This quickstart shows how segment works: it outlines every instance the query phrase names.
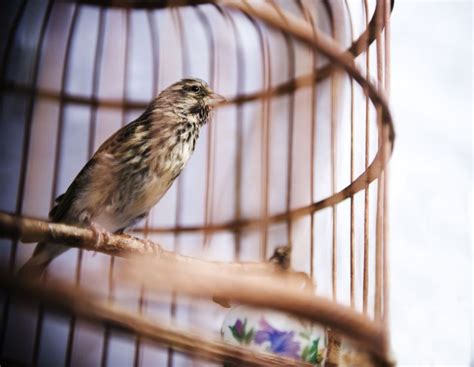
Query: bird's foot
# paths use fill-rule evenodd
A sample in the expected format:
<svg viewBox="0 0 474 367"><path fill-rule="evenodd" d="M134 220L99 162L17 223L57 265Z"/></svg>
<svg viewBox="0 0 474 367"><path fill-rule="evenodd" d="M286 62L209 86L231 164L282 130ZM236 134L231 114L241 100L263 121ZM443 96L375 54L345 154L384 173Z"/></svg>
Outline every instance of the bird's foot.
<svg viewBox="0 0 474 367"><path fill-rule="evenodd" d="M91 229L94 233L95 237L95 242L94 246L95 248L99 248L101 244L102 244L108 241L108 238L110 234L108 231L99 225L93 222L89 224ZM94 256L96 253L96 251L94 251Z"/></svg>

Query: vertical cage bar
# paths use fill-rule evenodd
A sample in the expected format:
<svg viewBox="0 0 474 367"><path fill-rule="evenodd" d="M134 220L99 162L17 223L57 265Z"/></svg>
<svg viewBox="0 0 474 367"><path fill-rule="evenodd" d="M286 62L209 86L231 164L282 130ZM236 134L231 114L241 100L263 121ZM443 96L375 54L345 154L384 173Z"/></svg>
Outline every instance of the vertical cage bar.
<svg viewBox="0 0 474 367"><path fill-rule="evenodd" d="M293 160L293 151L294 129L294 117L295 95L295 91L292 91L288 97L289 99L288 117L289 131L288 136L287 171L287 184L286 207L287 214L291 211L292 192L292 182ZM285 34L284 37L289 55L288 56L289 61L288 66L288 76L289 80L293 80L295 77L295 53L294 44L291 37ZM292 246L292 219L288 214L287 221L287 245Z"/></svg>
<svg viewBox="0 0 474 367"><path fill-rule="evenodd" d="M271 117L271 101L267 96L264 100L266 110L263 117L262 124L262 157L263 161L262 164L263 168L262 189L262 206L263 218L267 219L269 215L269 190L270 160L270 139ZM271 53L267 32L263 25L261 25L264 48L266 55L264 66L264 74L266 77L266 82L264 88L265 90L269 90L272 84ZM261 260L264 261L267 259L268 249L268 234L269 228L266 222L265 223L262 234L262 253Z"/></svg>
<svg viewBox="0 0 474 367"><path fill-rule="evenodd" d="M214 170L214 166L215 162L213 153L215 149L215 129L214 124L208 124L207 129L208 127L206 158L206 173L205 194L204 203L205 201L204 221L206 227L212 222L213 202ZM216 79L217 57L215 41L210 23L206 15L199 6L195 6L196 13L201 24L205 32L208 41L210 57L209 72L209 85L214 86ZM205 230L203 244L205 250L209 244L209 232Z"/></svg>
<svg viewBox="0 0 474 367"><path fill-rule="evenodd" d="M152 53L153 73L152 89L152 93L153 97L156 97L158 93L159 77L160 77L159 70L159 66L158 68L160 58L159 45L160 47L159 41L159 37L157 29L158 25L155 21L153 11L147 9L147 18L149 27L151 44Z"/></svg>
<svg viewBox="0 0 474 367"><path fill-rule="evenodd" d="M287 143L288 147L287 154L287 165L286 169L287 173L286 186L287 184L285 203L287 218L286 222L287 228L287 245L292 246L292 220L289 214L291 210L292 192L293 153L294 127L294 116L295 94L294 90L288 94L289 105L288 110L288 136ZM282 35L284 39L288 53L288 80L295 80L295 52L293 40L288 34L282 31ZM270 0L270 3L274 9L286 24L288 25L286 17L274 0Z"/></svg>
<svg viewBox="0 0 474 367"><path fill-rule="evenodd" d="M260 239L260 260L263 261L267 258L268 226L267 220L268 216L268 205L269 168L270 164L269 153L270 148L269 145L270 103L269 97L265 94L262 99L262 112L261 129L262 133L261 148L261 156L262 170L263 174L261 178L261 198L262 196L260 212L264 222L261 228ZM271 56L266 33L263 25L250 18L254 23L259 37L262 54L263 82L263 90L268 91L271 86Z"/></svg>
<svg viewBox="0 0 474 367"><path fill-rule="evenodd" d="M331 77L331 126L330 130L331 160L331 193L333 196L336 191L337 179L336 180L337 162L337 135L336 128L337 120L336 116L337 112L337 82L333 74ZM337 258L337 206L335 203L332 207L332 289L333 299L337 301L337 273L338 269Z"/></svg>
<svg viewBox="0 0 474 367"><path fill-rule="evenodd" d="M355 231L355 218L354 195L350 195L350 200L350 304L353 309L355 306ZM354 128L355 130L354 121L354 88L353 79L350 77L350 182L354 182ZM345 6L349 21L349 27L351 44L354 38L354 30L352 17L347 0L345 0Z"/></svg>
<svg viewBox="0 0 474 367"><path fill-rule="evenodd" d="M102 57L104 38L104 25L105 11L104 7L100 7L98 29L94 60L94 67L92 79L92 88L91 99L92 103L91 108L91 113L89 123L88 150L88 159L90 159L94 152L94 144L97 120L98 98L98 91L100 79L100 68ZM76 319L73 314L70 320L68 339L66 353L66 359L65 366L70 366L72 359L75 331ZM82 262L83 254L83 250L79 249L76 265L75 278L75 286L79 288L81 277Z"/></svg>
<svg viewBox="0 0 474 367"><path fill-rule="evenodd" d="M189 61L189 46L186 37L181 13L179 8L171 9L174 22L174 25L178 34L182 56L182 77L186 76L189 72L190 68ZM177 180L176 201L175 223L175 227L179 227L182 221L183 201L184 179L186 175L180 175ZM177 310L176 296L176 292L172 291L171 300L170 315L173 320L175 319ZM172 347L168 347L167 352L167 366L172 367L174 362L174 350ZM180 234L178 231L174 237L174 249L178 254L180 251Z"/></svg>
<svg viewBox="0 0 474 367"><path fill-rule="evenodd" d="M268 98L265 92L261 98L262 104L261 106L262 110L261 125L262 137L261 158L263 175L261 185L261 201L260 216L263 220L263 224L260 228L260 243L259 247L260 251L260 260L266 259L267 255L268 225L267 221L268 215L268 190L264 190L268 185L268 161L265 158L270 147L264 147L268 141L268 133L266 133L266 129L270 116L270 106ZM254 26L258 36L262 58L262 67L263 71L262 82L262 90L267 92L271 84L270 57L267 39L262 28L263 26L252 17L247 14L244 14Z"/></svg>
<svg viewBox="0 0 474 367"><path fill-rule="evenodd" d="M390 266L389 261L389 197L388 193L389 187L390 162L387 161L384 172L384 188L383 186L384 195L383 199L384 203L383 242L383 261L384 265L383 280L383 317L384 323L388 328L389 322L389 309L390 305L389 290L389 270ZM384 85L387 98L390 98L390 75L391 71L390 67L391 51L390 42L391 38L390 11L391 0L385 0L384 22L385 26L384 40L385 46ZM387 143L389 140L389 131L386 126L383 131L383 143L384 161L390 155L389 147Z"/></svg>
<svg viewBox="0 0 474 367"><path fill-rule="evenodd" d="M315 182L315 152L316 132L317 94L317 51L312 50L311 56L312 58L312 75L313 75L310 95L311 103L311 115L310 120L311 128L309 136L310 142L310 157L309 161L310 167L309 166L310 174L310 197L311 203L315 203L315 190L314 186ZM313 16L309 8L308 0L298 0L298 4L306 21L310 23L312 30L314 39L317 40L317 29L316 20ZM310 218L310 275L311 279L314 279L314 250L315 240L314 235L315 219L315 215L314 211L311 211Z"/></svg>
<svg viewBox="0 0 474 367"><path fill-rule="evenodd" d="M369 276L369 217L370 195L369 191L370 187L368 181L365 186L364 195L364 239L363 256L364 260L363 269L363 309L364 315L368 313ZM365 140L364 163L365 170L369 167L370 144L370 102L367 89L364 90L365 96ZM365 61L366 79L370 81L370 40L367 38ZM367 30L369 26L369 19L368 0L363 0L363 4L365 17L365 24Z"/></svg>
<svg viewBox="0 0 474 367"><path fill-rule="evenodd" d="M146 11L149 33L150 31L150 47L152 51L152 97L155 98L158 91L158 80L159 74L158 70L159 54L159 41L156 32L156 25L153 17L153 13L150 9ZM141 360L141 337L137 334L135 344L134 367L140 366ZM138 312L143 315L143 311L146 305L146 297L145 287L140 285ZM150 213L145 220L144 229L144 238L147 239L149 234L149 221Z"/></svg>
<svg viewBox="0 0 474 367"><path fill-rule="evenodd" d="M374 315L376 319L380 319L382 316L382 288L383 266L383 246L382 242L383 214L383 197L384 175L383 171L377 181L376 217L375 252L375 292ZM378 90L383 92L383 42L381 36L381 27L384 14L384 0L377 2L376 14L377 34L376 32L377 74ZM383 132L382 119L380 107L376 106L377 118L377 126L379 127L378 142L378 148L383 150L382 144L383 138Z"/></svg>
<svg viewBox="0 0 474 367"><path fill-rule="evenodd" d="M127 101L128 77L128 70L130 42L130 9L124 9L125 25L124 35L125 40L124 59L124 65L123 76L124 74L123 84L122 103L121 126L123 127L126 123L125 119L127 111L126 103ZM109 302L113 302L115 297L115 286L114 279L115 256L111 256L109 264L108 283L108 295L107 295ZM109 355L109 350L111 334L111 328L105 325L101 360L101 366L103 367L107 366Z"/></svg>
<svg viewBox="0 0 474 367"><path fill-rule="evenodd" d="M80 7L75 5L71 22L68 32L68 36L66 44L66 50L63 64L64 66L61 81L61 91L59 111L58 122L58 129L55 143L56 149L53 173L54 171L53 185L51 195L51 203L54 204L54 200L58 193L59 170L59 166L61 154L61 139L63 135L64 125L64 96L69 74L71 46L75 29L80 12ZM44 305L40 304L39 306L36 329L33 346L32 364L36 366L38 362L43 324L45 309ZM48 19L54 3L52 0L49 4L50 8L48 8ZM41 36L43 40L46 27L42 31ZM43 277L46 278L47 274L47 268Z"/></svg>
<svg viewBox="0 0 474 367"><path fill-rule="evenodd" d="M236 138L235 173L234 186L235 196L234 219L238 222L241 218L242 196L242 174L243 164L242 160L243 148L243 130L242 126L243 114L243 108L242 103L238 102L236 106ZM245 71L245 60L243 54L243 48L242 41L237 28L232 14L218 6L218 8L226 17L230 23L233 30L236 48L237 64L237 72L236 95L242 94L244 90ZM234 242L235 256L236 260L240 260L241 250L241 231L239 227L234 233Z"/></svg>
<svg viewBox="0 0 474 367"><path fill-rule="evenodd" d="M331 76L331 90L330 113L330 155L331 177L331 195L335 194L337 187L337 110L339 106L337 102L338 98L338 73L335 69ZM337 299L337 274L338 270L337 255L337 204L333 204L331 207L332 221L332 297L335 302ZM331 27L331 34L333 39L337 40L339 37L337 26L335 21L331 2L325 0L323 3L328 13Z"/></svg>

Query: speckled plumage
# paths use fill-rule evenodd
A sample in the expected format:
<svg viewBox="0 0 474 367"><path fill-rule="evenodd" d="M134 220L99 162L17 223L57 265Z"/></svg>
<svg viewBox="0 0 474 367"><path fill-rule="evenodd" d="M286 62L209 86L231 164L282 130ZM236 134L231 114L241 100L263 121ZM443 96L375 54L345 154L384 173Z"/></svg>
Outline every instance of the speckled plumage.
<svg viewBox="0 0 474 367"><path fill-rule="evenodd" d="M214 105L224 99L212 92L206 83L198 79L183 79L164 90L148 106L142 115L119 130L104 142L76 177L65 193L56 199L56 204L50 212L50 219L55 222L84 225L94 224L111 232L120 232L133 225L147 214L166 192L180 173L194 150L200 129L208 121ZM54 257L68 249L64 246L52 244L40 243L36 248L32 258L25 264L21 271L33 275L39 275Z"/></svg>

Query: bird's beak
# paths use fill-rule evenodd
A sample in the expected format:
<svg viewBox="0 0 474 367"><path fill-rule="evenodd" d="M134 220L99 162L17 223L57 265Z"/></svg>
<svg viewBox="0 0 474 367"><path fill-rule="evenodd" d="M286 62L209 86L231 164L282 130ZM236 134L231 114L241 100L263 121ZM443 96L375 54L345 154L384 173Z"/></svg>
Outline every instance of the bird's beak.
<svg viewBox="0 0 474 367"><path fill-rule="evenodd" d="M216 106L225 102L226 102L226 99L222 96L218 94L213 92L214 93L209 94L209 104L212 106Z"/></svg>

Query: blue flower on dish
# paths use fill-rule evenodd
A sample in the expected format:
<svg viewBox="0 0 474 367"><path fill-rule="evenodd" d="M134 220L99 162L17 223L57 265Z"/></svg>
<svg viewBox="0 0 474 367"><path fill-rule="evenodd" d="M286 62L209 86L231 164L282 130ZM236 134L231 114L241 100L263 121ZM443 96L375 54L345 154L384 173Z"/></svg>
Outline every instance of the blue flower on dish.
<svg viewBox="0 0 474 367"><path fill-rule="evenodd" d="M278 355L291 358L298 359L300 358L299 353L300 348L300 344L293 340L294 335L294 331L281 331L276 329L269 324L265 319L266 318L261 318L259 324L262 330L258 330L255 334L254 340L256 344L260 345L266 342L270 343L269 351Z"/></svg>

